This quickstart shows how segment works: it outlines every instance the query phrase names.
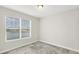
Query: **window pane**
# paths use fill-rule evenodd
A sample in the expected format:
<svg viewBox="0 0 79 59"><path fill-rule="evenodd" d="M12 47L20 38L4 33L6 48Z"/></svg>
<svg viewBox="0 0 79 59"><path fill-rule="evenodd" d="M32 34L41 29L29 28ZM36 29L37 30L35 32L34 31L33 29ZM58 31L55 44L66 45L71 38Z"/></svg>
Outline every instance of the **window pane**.
<svg viewBox="0 0 79 59"><path fill-rule="evenodd" d="M21 36L22 38L26 37L30 37L30 36L31 24L30 26L31 22L30 20L26 20L22 19L21 22Z"/></svg>
<svg viewBox="0 0 79 59"><path fill-rule="evenodd" d="M21 25L23 30L23 28L26 29L26 28L29 29L30 27L30 20L21 20Z"/></svg>
<svg viewBox="0 0 79 59"><path fill-rule="evenodd" d="M26 37L30 37L30 29L22 29L21 34L22 32L22 38Z"/></svg>
<svg viewBox="0 0 79 59"><path fill-rule="evenodd" d="M19 30L20 29L7 29L7 40L18 39L19 39L19 33L20 35Z"/></svg>
<svg viewBox="0 0 79 59"><path fill-rule="evenodd" d="M9 28L19 28L20 23L19 25L19 19L18 18L8 17L6 19L6 27Z"/></svg>

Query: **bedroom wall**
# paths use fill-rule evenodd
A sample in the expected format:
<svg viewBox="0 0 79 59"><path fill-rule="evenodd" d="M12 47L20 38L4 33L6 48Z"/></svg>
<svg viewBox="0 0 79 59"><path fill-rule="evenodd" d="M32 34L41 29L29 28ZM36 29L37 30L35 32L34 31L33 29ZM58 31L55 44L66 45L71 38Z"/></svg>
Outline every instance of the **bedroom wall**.
<svg viewBox="0 0 79 59"><path fill-rule="evenodd" d="M40 22L39 18L38 18L25 14L12 10L5 8L0 6L0 53L13 49L15 49L15 48L23 46L37 41L39 40L39 30ZM24 39L20 40L10 41L6 42L5 39L5 16L19 17L23 17L27 19L32 20L32 37L29 39Z"/></svg>
<svg viewBox="0 0 79 59"><path fill-rule="evenodd" d="M76 51L78 51L79 53L79 9L75 9L73 10L67 11L65 12L50 16L44 18L40 20L40 41L46 42L50 44L55 45L69 49Z"/></svg>

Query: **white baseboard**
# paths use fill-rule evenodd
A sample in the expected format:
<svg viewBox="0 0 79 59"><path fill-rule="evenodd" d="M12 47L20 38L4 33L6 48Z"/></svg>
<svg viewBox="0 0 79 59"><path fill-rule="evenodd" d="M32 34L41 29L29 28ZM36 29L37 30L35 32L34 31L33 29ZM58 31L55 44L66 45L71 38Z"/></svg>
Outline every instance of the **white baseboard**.
<svg viewBox="0 0 79 59"><path fill-rule="evenodd" d="M45 41L41 40L43 41L40 40L40 42L42 42L52 45L56 46L67 49L72 51L79 52L79 50L67 47L60 45L49 42Z"/></svg>
<svg viewBox="0 0 79 59"><path fill-rule="evenodd" d="M0 51L0 54L7 52L20 47L31 44L32 43L37 42L37 40L35 41L33 41L26 44L24 44L15 48L10 49L2 51Z"/></svg>

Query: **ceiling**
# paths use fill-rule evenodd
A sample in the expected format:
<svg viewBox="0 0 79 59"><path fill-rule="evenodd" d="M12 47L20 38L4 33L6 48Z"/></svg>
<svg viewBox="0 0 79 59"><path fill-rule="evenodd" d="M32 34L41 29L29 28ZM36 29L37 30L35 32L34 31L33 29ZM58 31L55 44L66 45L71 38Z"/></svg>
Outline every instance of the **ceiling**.
<svg viewBox="0 0 79 59"><path fill-rule="evenodd" d="M37 5L5 5L2 7L5 7L18 11L31 15L37 17L41 18L46 17L50 15L52 15L60 13L73 9L79 8L79 6L77 5L43 5L45 6L41 9L37 8Z"/></svg>

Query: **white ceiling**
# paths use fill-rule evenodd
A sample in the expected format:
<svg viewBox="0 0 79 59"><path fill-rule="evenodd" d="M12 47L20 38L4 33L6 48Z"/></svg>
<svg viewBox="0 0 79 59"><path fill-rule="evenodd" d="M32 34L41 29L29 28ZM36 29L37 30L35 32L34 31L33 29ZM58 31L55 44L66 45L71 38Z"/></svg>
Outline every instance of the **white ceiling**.
<svg viewBox="0 0 79 59"><path fill-rule="evenodd" d="M60 13L73 9L79 8L79 6L75 5L45 5L44 8L40 9L38 9L36 5L5 5L2 7L5 7L18 11L31 15L37 17L42 18L47 16L52 15L59 13Z"/></svg>

